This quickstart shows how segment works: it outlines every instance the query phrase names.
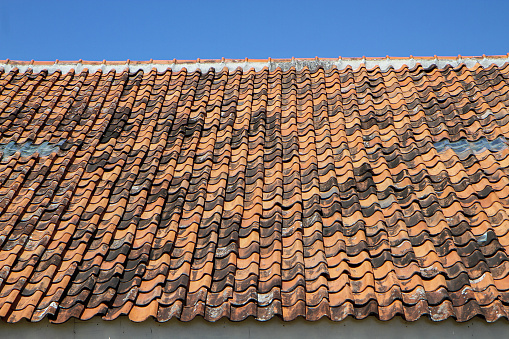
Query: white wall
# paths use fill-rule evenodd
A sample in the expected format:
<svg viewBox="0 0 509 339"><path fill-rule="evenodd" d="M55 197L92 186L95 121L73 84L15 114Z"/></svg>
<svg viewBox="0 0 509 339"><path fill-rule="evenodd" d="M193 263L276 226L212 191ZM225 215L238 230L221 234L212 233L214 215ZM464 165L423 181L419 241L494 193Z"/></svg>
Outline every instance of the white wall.
<svg viewBox="0 0 509 339"><path fill-rule="evenodd" d="M158 323L152 320L141 323L133 323L125 317L112 321L104 321L97 317L87 321L71 320L64 324L54 325L45 320L38 323L29 323L25 321L14 324L9 324L0 321L0 339L13 338L17 339L28 338L82 338L86 339L97 338L120 338L124 339L137 338L264 338L273 339L328 338L383 338L393 339L398 338L442 338L446 337L469 338L504 338L509 337L509 321L502 319L494 323L486 323L483 319L476 318L464 323L457 323L451 319L437 323L424 318L412 323L403 321L400 317L383 323L372 316L362 320L355 320L348 318L341 322L333 322L325 319L315 322L310 322L300 319L290 322L284 322L278 318L265 322L260 322L250 318L244 321L235 323L225 320L221 320L215 323L211 323L199 318L187 323L174 320L164 323Z"/></svg>

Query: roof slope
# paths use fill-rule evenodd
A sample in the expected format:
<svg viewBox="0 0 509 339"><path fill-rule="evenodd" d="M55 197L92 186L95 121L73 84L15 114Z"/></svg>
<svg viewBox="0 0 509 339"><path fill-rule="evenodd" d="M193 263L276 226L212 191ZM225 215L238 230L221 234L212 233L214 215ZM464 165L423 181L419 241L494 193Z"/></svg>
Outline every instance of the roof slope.
<svg viewBox="0 0 509 339"><path fill-rule="evenodd" d="M102 315L106 320L127 314L134 322L153 317L162 322L174 317L188 321L199 314L212 321L225 317L237 321L250 316L265 320L277 315L288 321L302 315L311 321L325 316L338 321L349 315L359 318L374 315L385 321L399 314L411 321L425 314L438 321L451 316L462 322L478 314L490 321L509 315L508 150L505 138L509 136L509 65L424 67L419 64L411 68L317 68L261 70L155 71L40 72L11 70L0 74L0 317L7 321L51 319L56 322Z"/></svg>

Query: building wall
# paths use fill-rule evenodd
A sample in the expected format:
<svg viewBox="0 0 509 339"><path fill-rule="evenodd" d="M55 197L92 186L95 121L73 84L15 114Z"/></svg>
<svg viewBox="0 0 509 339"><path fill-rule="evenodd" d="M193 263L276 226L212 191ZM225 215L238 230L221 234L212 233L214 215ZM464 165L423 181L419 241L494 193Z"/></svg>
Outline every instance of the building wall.
<svg viewBox="0 0 509 339"><path fill-rule="evenodd" d="M489 323L479 318L463 323L458 323L451 319L441 322L432 322L426 318L410 323L398 318L385 322L381 322L372 317L362 320L355 320L348 318L341 322L333 322L325 319L315 322L310 322L300 319L290 322L284 322L279 319L273 319L267 322L260 322L251 318L237 323L226 320L211 323L199 318L187 323L174 320L164 323L158 323L152 320L141 323L134 323L125 317L112 321L103 321L100 317L87 321L71 320L64 324L54 325L45 320L38 323L29 323L25 321L14 324L0 323L0 338L12 338L17 339L28 338L32 339L39 338L82 338L86 339L99 338L120 338L124 339L137 338L248 338L288 339L313 338L360 338L364 339L385 338L391 339L398 338L505 338L509 336L508 320L502 319L494 323Z"/></svg>

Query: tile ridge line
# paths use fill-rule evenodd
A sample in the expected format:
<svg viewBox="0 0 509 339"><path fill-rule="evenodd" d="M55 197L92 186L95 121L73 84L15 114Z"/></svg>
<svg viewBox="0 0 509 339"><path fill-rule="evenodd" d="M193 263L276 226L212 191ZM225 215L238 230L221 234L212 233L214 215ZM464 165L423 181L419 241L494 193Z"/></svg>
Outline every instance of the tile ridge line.
<svg viewBox="0 0 509 339"><path fill-rule="evenodd" d="M25 61L5 59L0 61L0 69L7 73L16 68L23 73L30 69L34 72L47 71L51 73L56 71L67 72L72 70L79 72L85 69L93 72L99 70L108 72L112 70L121 71L128 69L132 71L140 70L147 71L154 69L161 71L169 69L176 71L183 69L190 71L228 68L230 70L240 69L247 70L253 69L259 71L266 67L271 71L280 68L284 71L294 67L298 70L305 68L314 69L321 67L328 69L335 67L339 69L350 67L355 69L363 66L370 70L379 66L382 70L390 68L398 69L404 66L411 68L419 64L425 67L435 65L441 68L447 65L456 66L463 64L471 67L477 64L485 67L494 64L499 66L509 62L509 52L507 55L477 56L464 56L450 57L446 56L418 57L413 56L407 57L381 57L321 58L317 57L313 58L269 59L222 59L172 60L163 60L133 61L129 60L123 61L85 61L81 59L76 61L63 61L59 60L51 61Z"/></svg>

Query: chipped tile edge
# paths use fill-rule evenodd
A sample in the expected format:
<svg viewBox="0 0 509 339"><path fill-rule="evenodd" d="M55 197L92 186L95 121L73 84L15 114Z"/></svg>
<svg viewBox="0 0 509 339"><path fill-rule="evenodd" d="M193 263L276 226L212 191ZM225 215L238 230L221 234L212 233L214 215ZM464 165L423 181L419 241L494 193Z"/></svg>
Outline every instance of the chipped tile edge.
<svg viewBox="0 0 509 339"><path fill-rule="evenodd" d="M354 70L364 65L368 70L378 67L383 71L390 68L399 69L405 66L412 68L419 64L424 67L435 65L440 68L450 65L454 67L464 64L469 68L478 65L485 67L492 65L502 66L509 61L509 54L498 56L464 57L417 57L401 58L397 57L373 58L325 58L303 59L296 58L288 59L281 59L251 60L247 58L243 60L235 59L207 60L157 61L151 60L147 62L117 61L65 61L45 62L0 60L0 68L7 72L16 68L21 72L25 72L30 69L35 73L46 71L50 73L58 71L66 73L72 70L78 73L86 69L90 72L100 71L105 72L113 71L120 72L127 69L132 72L140 71L149 72L154 69L160 72L168 70L177 71L185 69L189 72L199 70L203 72L212 69L220 70L226 68L230 71L241 69L245 71L253 69L257 71L267 68L270 72L279 68L284 71L294 68L299 71L307 67L312 70L322 67L328 69L335 67L340 70L350 67Z"/></svg>

